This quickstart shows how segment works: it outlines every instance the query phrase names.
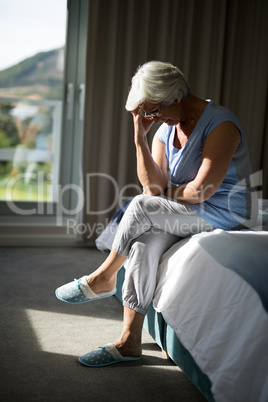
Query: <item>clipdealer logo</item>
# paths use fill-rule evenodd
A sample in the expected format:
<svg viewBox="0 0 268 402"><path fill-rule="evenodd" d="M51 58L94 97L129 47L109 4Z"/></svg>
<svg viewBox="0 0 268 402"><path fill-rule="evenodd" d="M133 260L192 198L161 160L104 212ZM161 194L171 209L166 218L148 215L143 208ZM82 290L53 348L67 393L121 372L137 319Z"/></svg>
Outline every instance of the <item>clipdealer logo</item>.
<svg viewBox="0 0 268 402"><path fill-rule="evenodd" d="M116 208L123 205L124 201L128 200L133 197L133 191L137 195L142 194L141 187L136 184L128 184L120 189L118 184L112 176L104 173L88 173L85 178L85 193L83 188L75 184L71 183L63 186L58 184L53 183L53 176L51 175L49 184L44 184L44 172L19 174L11 178L6 185L6 201L8 206L13 213L26 216L37 215L56 215L56 222L57 226L61 226L66 223L66 218L73 217L67 220L68 230L80 234L87 234L91 236L95 233L100 234L109 223L109 219L106 219L104 223L94 223L90 225L86 223L81 223L76 217L84 213L89 216L98 216L107 214ZM256 221L255 217L246 221L240 216L235 213L232 206L233 198L236 193L245 191L247 184L256 189L256 192L251 192L251 205L256 204L256 197L262 198L262 171L258 171L250 176L248 180L242 180L238 183L229 191L228 198L228 207L231 215L235 218L237 222L242 224L246 227L251 229ZM33 208L21 208L12 197L13 186L20 180L28 181L32 179L37 181L37 205ZM96 187L92 181L99 182L104 180L104 185L111 187L111 197L108 206L94 210L90 203L92 192L94 195ZM67 208L64 203L64 198L68 198L68 194L71 190L74 193L76 202L71 208ZM44 186L46 186L46 191L54 194L54 205L43 200L41 196L44 192ZM106 203L102 201L102 206ZM159 211L154 212L159 214Z"/></svg>
<svg viewBox="0 0 268 402"><path fill-rule="evenodd" d="M131 191L137 194L141 194L141 187L136 184L129 184L124 186L120 189L118 184L112 176L104 173L87 173L85 179L85 190L76 184L72 183L63 186L59 184L53 184L53 175L49 184L44 184L44 172L32 173L19 174L11 178L6 185L5 200L10 210L14 213L21 216L44 215L51 215L56 214L57 226L63 225L63 217L76 216L84 211L88 215L95 216L104 215L114 210L117 206L121 206L124 202L133 196L128 195ZM12 196L14 185L21 180L27 181L34 180L37 182L37 205L33 208L21 207ZM94 185L91 181L98 181L102 180L106 181L105 185L111 188L111 201L105 208L92 210L91 201L91 194L96 192ZM73 197L76 201L72 208L67 208L64 199L68 197L69 192L73 192ZM47 193L53 194L54 202L48 202L43 200L44 186Z"/></svg>

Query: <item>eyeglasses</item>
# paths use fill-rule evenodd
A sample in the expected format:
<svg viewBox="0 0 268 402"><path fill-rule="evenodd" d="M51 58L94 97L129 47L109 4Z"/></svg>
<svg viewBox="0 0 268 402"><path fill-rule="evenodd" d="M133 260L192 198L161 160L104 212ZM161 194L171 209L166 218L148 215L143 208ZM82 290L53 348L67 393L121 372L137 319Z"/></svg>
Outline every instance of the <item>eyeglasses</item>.
<svg viewBox="0 0 268 402"><path fill-rule="evenodd" d="M150 113L145 112L143 108L142 111L142 115L147 119L151 119L151 120L156 118L159 117L160 117L161 113L162 105L163 107L163 101L160 105L159 109L154 112ZM140 105L139 108L141 107Z"/></svg>

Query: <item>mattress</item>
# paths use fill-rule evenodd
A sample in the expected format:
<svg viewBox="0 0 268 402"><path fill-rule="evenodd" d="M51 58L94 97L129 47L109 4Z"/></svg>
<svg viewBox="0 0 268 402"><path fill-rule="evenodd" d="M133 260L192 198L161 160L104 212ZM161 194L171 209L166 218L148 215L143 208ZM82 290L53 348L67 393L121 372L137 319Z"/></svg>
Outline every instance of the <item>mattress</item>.
<svg viewBox="0 0 268 402"><path fill-rule="evenodd" d="M180 341L193 357L199 367L209 378L212 385L211 390L216 401L249 402L267 402L268 398L268 317L267 313L268 303L268 233L264 231L249 231L227 232L220 229L210 233L202 233L180 241L168 250L163 256L159 266L156 291L153 302L154 309L161 313L168 325L172 327Z"/></svg>

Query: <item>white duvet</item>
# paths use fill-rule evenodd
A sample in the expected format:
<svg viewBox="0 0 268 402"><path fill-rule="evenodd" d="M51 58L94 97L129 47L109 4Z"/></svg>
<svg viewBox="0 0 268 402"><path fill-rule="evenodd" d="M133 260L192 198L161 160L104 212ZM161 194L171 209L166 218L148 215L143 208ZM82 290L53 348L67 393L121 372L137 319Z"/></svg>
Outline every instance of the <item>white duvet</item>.
<svg viewBox="0 0 268 402"><path fill-rule="evenodd" d="M216 401L223 402L268 402L268 316L258 294L240 275L222 265L203 248L199 241L202 236L208 236L208 233L203 233L177 243L166 252L160 262L158 273L158 282L153 303L156 310L162 313L165 320L174 330L181 343L187 348L202 371L207 374L212 384L212 392ZM246 232L235 232L237 239L245 239ZM257 236L266 236L268 250L268 238L267 232L258 232ZM228 232L217 230L218 235L227 236ZM224 249L224 241L222 253L228 253L228 249Z"/></svg>

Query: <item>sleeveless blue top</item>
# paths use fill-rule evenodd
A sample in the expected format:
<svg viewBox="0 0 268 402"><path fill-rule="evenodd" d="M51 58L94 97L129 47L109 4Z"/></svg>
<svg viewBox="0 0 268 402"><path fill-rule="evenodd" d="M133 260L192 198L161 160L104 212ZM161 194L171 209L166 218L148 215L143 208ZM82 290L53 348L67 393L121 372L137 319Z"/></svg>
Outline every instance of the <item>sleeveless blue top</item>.
<svg viewBox="0 0 268 402"><path fill-rule="evenodd" d="M191 204L190 207L200 216L209 222L216 228L227 230L233 229L242 224L247 225L247 221L255 220L258 209L258 203L256 195L250 186L251 165L245 138L242 128L236 116L229 110L210 101L207 105L185 145L180 150L174 147L175 126L171 127L164 123L161 125L156 134L161 141L166 145L166 151L169 167L169 180L171 184L176 186L190 182L195 178L198 172L201 162L203 147L206 139L216 126L226 121L231 121L236 125L241 134L241 140L234 155L226 175L222 183L216 193L206 201L196 204Z"/></svg>

